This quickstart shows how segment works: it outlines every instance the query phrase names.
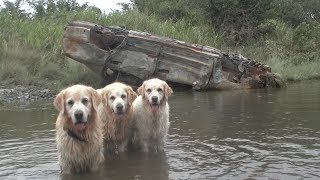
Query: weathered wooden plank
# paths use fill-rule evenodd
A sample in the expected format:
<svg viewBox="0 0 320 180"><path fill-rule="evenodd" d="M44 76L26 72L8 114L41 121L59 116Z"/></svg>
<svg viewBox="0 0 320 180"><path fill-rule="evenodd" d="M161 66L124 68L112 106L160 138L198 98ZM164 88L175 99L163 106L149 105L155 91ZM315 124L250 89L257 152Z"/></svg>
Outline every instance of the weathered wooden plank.
<svg viewBox="0 0 320 180"><path fill-rule="evenodd" d="M155 36L148 33L129 30L117 27L103 27L92 23L76 21L71 23L66 27L63 39L63 46L65 55L86 65L100 74L104 74L106 79L110 81L118 80L126 82L132 85L139 85L142 81L151 77L157 77L172 83L177 84L191 86L195 89L214 89L245 88L278 87L282 85L281 78L271 72L271 69L265 65L250 60L238 55L230 55L212 47L189 43L165 37ZM113 73L106 73L109 69Z"/></svg>
<svg viewBox="0 0 320 180"><path fill-rule="evenodd" d="M156 68L155 58L153 58L143 53L141 53L134 51L127 50L123 50L110 59L111 61L115 61L120 63L119 64L112 66L111 64L110 68L113 67L112 69L127 73L137 77L141 79L149 78L151 74L153 74Z"/></svg>

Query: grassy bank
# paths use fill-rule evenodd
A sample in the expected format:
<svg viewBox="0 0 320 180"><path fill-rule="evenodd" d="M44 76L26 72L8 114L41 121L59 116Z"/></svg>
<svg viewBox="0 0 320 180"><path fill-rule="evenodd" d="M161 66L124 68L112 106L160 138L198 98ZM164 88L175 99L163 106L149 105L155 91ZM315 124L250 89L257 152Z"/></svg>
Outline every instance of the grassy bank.
<svg viewBox="0 0 320 180"><path fill-rule="evenodd" d="M80 20L89 21L107 26L112 25L117 25L124 26L130 29L149 32L158 35L166 36L177 39L189 42L212 46L224 51L241 53L243 56L260 61L264 62L271 66L272 70L288 80L301 80L319 77L320 59L316 56L320 51L313 51L300 49L294 42L295 35L294 30L282 24L272 23L278 29L276 34L265 39L256 40L247 45L237 46L231 46L225 43L223 36L214 32L214 30L208 26L191 26L186 22L182 20L175 22L168 21L162 22L152 15L147 16L135 10L133 10L123 13L113 13L109 15L104 15L98 14L93 10L78 11L59 13L53 13L49 15L34 19L22 18L16 15L0 12L0 81L2 86L29 85L34 85L46 87L54 90L58 90L65 86L76 83L81 83L91 85L95 87L101 86L101 78L82 65L64 57L62 53L61 43L64 27L69 22L73 20Z"/></svg>

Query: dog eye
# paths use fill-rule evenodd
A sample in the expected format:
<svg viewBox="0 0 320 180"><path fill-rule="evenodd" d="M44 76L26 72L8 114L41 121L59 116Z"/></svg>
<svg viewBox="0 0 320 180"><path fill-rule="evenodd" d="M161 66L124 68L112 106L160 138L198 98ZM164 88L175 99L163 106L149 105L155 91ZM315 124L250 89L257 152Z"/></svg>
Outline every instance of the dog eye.
<svg viewBox="0 0 320 180"><path fill-rule="evenodd" d="M88 99L87 98L83 98L82 101L83 104L87 104L88 103Z"/></svg>
<svg viewBox="0 0 320 180"><path fill-rule="evenodd" d="M158 88L157 91L160 92L163 90L160 88Z"/></svg>
<svg viewBox="0 0 320 180"><path fill-rule="evenodd" d="M115 100L115 96L111 96L110 98L111 100Z"/></svg>
<svg viewBox="0 0 320 180"><path fill-rule="evenodd" d="M72 106L74 103L74 101L72 100L70 100L66 103L70 106Z"/></svg>
<svg viewBox="0 0 320 180"><path fill-rule="evenodd" d="M152 90L151 89L147 89L147 91L149 94Z"/></svg>
<svg viewBox="0 0 320 180"><path fill-rule="evenodd" d="M126 98L126 95L121 95L122 100L123 99Z"/></svg>

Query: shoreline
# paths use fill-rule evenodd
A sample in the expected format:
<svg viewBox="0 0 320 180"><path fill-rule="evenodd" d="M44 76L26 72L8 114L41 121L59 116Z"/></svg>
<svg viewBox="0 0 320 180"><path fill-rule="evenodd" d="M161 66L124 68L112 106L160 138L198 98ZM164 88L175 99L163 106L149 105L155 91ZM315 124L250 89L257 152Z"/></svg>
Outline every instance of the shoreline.
<svg viewBox="0 0 320 180"><path fill-rule="evenodd" d="M48 88L44 88L36 86L29 86L17 85L19 86L12 87L8 87L0 86L0 105L12 104L23 105L30 104L36 102L46 101L46 102L50 101L54 101L53 100L56 94L56 92ZM297 83L301 83L304 81L308 82L319 81L320 77L313 77L313 78L301 80L291 80L287 79L285 82L286 86L285 86L281 88L285 88L287 85L291 85ZM274 89L278 89L280 88L276 88Z"/></svg>
<svg viewBox="0 0 320 180"><path fill-rule="evenodd" d="M9 104L29 104L35 102L42 101L46 101L53 100L55 93L51 90L47 88L43 88L35 86L24 86L18 85L20 86L13 87L11 88L0 86L0 105Z"/></svg>

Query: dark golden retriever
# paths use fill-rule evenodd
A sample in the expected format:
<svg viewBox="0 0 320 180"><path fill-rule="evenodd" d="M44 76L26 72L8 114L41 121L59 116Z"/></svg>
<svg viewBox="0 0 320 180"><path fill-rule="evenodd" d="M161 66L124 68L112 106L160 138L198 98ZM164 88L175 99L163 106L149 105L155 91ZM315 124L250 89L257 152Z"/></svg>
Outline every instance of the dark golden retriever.
<svg viewBox="0 0 320 180"><path fill-rule="evenodd" d="M107 151L112 152L124 152L127 148L127 144L129 139L130 129L132 125L132 116L133 112L132 107L132 103L137 96L131 87L125 84L118 82L116 82L109 85L102 89L97 90L102 98L102 103L99 108L99 115L102 120L104 124L104 129L105 147Z"/></svg>

